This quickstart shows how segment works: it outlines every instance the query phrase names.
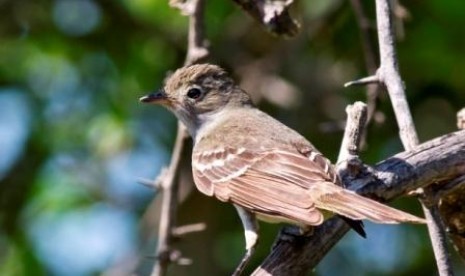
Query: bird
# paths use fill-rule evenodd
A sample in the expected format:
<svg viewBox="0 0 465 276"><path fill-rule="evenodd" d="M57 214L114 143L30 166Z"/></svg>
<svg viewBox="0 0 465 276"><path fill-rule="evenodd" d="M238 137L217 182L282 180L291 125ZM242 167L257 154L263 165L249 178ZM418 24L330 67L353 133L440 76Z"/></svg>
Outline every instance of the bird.
<svg viewBox="0 0 465 276"><path fill-rule="evenodd" d="M304 232L323 223L327 219L334 215L338 215L363 237L366 236L361 220L369 220L376 223L395 224L404 222L415 223L426 223L423 219L380 203L344 188L331 162L305 138L297 132L257 108L253 103L249 94L241 88L225 70L219 66L209 63L192 65L178 69L165 80L163 88L140 98L140 102L162 105L172 112L186 127L194 142L192 153L192 172L195 185L200 192L224 202L232 203L236 209L243 224L245 240L245 254L232 275L240 275L256 249L259 237L257 220L273 223L284 223L298 226Z"/></svg>

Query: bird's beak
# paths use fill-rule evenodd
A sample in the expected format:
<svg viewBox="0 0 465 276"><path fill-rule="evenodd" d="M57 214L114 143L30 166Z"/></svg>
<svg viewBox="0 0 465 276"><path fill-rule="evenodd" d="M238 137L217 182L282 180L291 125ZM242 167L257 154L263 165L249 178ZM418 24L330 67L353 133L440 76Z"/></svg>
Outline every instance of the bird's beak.
<svg viewBox="0 0 465 276"><path fill-rule="evenodd" d="M152 103L164 105L168 105L170 102L164 90L162 89L157 90L159 91L154 92L140 98L139 101L143 103Z"/></svg>

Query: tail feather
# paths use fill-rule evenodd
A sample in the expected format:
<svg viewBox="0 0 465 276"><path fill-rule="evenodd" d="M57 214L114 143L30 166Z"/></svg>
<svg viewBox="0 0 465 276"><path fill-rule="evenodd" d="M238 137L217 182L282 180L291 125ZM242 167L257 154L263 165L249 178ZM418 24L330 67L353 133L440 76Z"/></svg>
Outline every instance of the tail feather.
<svg viewBox="0 0 465 276"><path fill-rule="evenodd" d="M315 194L315 190L312 191L316 207L330 211L349 218L353 220L359 220L366 219L376 223L387 224L395 224L404 222L415 223L423 223L427 222L423 219L380 203L371 199L359 195L352 191L333 185L317 185L319 191Z"/></svg>
<svg viewBox="0 0 465 276"><path fill-rule="evenodd" d="M357 233L362 237L365 238L367 237L366 233L364 229L364 225L362 221L358 220L354 220L350 218L340 215L338 216L347 224Z"/></svg>

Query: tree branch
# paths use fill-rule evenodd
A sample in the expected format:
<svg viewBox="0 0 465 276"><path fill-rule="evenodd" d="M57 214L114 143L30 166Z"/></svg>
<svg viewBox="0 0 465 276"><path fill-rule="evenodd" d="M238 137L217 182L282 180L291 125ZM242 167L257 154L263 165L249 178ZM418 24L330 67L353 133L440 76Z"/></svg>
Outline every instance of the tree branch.
<svg viewBox="0 0 465 276"><path fill-rule="evenodd" d="M355 176L361 168L362 163L358 156L362 140L364 136L364 133L367 120L367 105L361 102L357 102L352 105L347 106L346 110L347 116L347 122L337 162L337 171L340 177L348 176L347 177Z"/></svg>
<svg viewBox="0 0 465 276"><path fill-rule="evenodd" d="M205 0L190 0L189 2L194 6L192 12L188 15L190 15L189 27L188 42L188 46L187 55L185 61L184 66L187 66L204 61L209 55L209 51L207 47L208 42L206 40L204 34L204 12Z"/></svg>
<svg viewBox="0 0 465 276"><path fill-rule="evenodd" d="M419 142L406 97L404 85L399 72L397 55L395 47L395 43L392 18L393 13L390 0L376 0L376 8L377 24L380 58L380 66L374 75L360 80L347 83L346 85L359 84L364 84L378 80L378 81L386 86L394 111L399 128L399 134L403 145L406 150L412 150ZM427 205L428 197L432 196L432 193L427 186L422 192L420 199L425 216L427 220L428 229L440 275L452 275L452 270L448 256L444 229L443 229L437 205Z"/></svg>
<svg viewBox="0 0 465 276"><path fill-rule="evenodd" d="M408 192L435 183L454 179L465 174L465 130L445 135L417 146L413 150L397 154L379 163L373 168L367 168L348 183L344 178L343 183L363 195L382 200L391 200L399 196L408 194ZM290 236L282 231L279 236L271 252L261 265L254 273L254 275L304 275L307 271L315 266L350 228L338 217L327 221L317 228L312 236L307 238Z"/></svg>
<svg viewBox="0 0 465 276"><path fill-rule="evenodd" d="M372 40L372 33L374 29L374 24L371 24L370 19L366 15L364 8L360 0L352 0L350 1L359 29L361 43L363 51L366 70L369 75L375 75L377 69L376 54L376 48ZM367 120L366 125L368 125L375 117L380 89L379 85L369 85L366 87L367 101ZM362 138L362 148L366 143L365 134ZM346 87L356 83L350 82L345 84ZM378 119L374 121L379 123L383 121ZM376 75L375 77L376 81L375 83L378 84Z"/></svg>
<svg viewBox="0 0 465 276"><path fill-rule="evenodd" d="M380 67L377 72L378 77L381 83L385 85L388 91L390 97L400 131L400 137L406 150L412 150L419 142L406 97L403 82L400 76L399 72L393 32L392 17L391 8L389 4L389 0L376 0L376 8L379 46L380 52Z"/></svg>
<svg viewBox="0 0 465 276"><path fill-rule="evenodd" d="M162 203L158 236L158 243L156 253L157 258L151 276L157 276L166 275L166 272L169 265L173 260L172 255L173 251L171 247L172 235L173 229L175 225L177 205L177 197L179 188L178 183L175 178L179 165L182 151L184 147L184 141L186 137L184 127L181 123L178 122L178 130L175 145L173 150L171 162L163 178L160 183L163 191Z"/></svg>
<svg viewBox="0 0 465 276"><path fill-rule="evenodd" d="M412 150L419 142L418 138L408 104L404 87L398 68L398 62L394 39L392 19L392 9L389 0L376 0L376 7L378 34L380 53L380 67L377 74L380 80L387 88L395 114L400 131L400 136L403 145L406 150ZM434 252L440 276L453 274L447 250L446 239L437 204L428 206L422 198L427 198L432 195L427 187L421 198L420 199L427 223L428 229Z"/></svg>
<svg viewBox="0 0 465 276"><path fill-rule="evenodd" d="M171 248L174 238L179 230L179 228L175 228L176 215L179 186L176 176L179 166L182 152L185 146L185 142L188 135L186 129L182 123L178 121L178 125L175 144L172 155L169 167L164 171L163 175L159 176L153 183L158 183L163 190L163 194L158 235L158 243L156 253L157 260L154 265L151 275L156 276L166 275L167 269L170 263L175 262L179 264L189 264L190 260L182 257L180 252ZM204 24L203 20L204 0L197 0L181 1L171 0L170 5L180 9L182 13L190 16L189 23L188 46L184 67L195 63L200 62L207 58L209 54L204 36Z"/></svg>
<svg viewBox="0 0 465 276"><path fill-rule="evenodd" d="M257 1L253 0L234 0L232 1L241 7L241 8L264 26L270 32L277 35L281 35L285 37L290 37L294 36L298 33L300 26L298 22L291 17L289 10L290 6L293 4L294 0Z"/></svg>

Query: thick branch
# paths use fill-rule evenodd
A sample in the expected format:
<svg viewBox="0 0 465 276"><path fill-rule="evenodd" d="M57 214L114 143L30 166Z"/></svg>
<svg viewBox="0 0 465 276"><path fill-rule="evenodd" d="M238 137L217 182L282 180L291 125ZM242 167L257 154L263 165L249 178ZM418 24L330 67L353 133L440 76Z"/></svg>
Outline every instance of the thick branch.
<svg viewBox="0 0 465 276"><path fill-rule="evenodd" d="M376 198L387 200L406 194L410 191L441 181L451 180L465 174L465 131L459 131L435 139L419 145L413 151L400 153L383 161L375 166L372 170L360 175L349 183L345 183L354 189L359 193ZM339 219L335 218L326 222L321 226L316 228L315 234L308 238L297 238L281 234L271 253L262 264L254 273L254 275L302 275L315 266L322 258L338 241L349 228Z"/></svg>

